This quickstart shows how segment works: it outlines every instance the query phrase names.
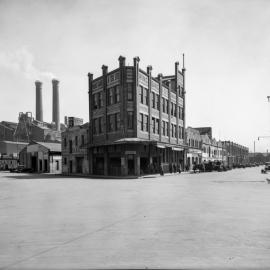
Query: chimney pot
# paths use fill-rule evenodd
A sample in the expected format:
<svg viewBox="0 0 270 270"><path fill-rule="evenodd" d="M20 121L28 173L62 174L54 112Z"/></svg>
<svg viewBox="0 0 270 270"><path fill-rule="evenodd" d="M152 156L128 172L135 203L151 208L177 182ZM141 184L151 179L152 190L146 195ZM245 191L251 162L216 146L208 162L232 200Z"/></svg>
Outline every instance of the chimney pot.
<svg viewBox="0 0 270 270"><path fill-rule="evenodd" d="M102 68L103 72L107 72L108 68L108 66L104 65L102 65Z"/></svg>
<svg viewBox="0 0 270 270"><path fill-rule="evenodd" d="M133 58L134 62L134 64L139 62L140 60L140 58L138 56Z"/></svg>
<svg viewBox="0 0 270 270"><path fill-rule="evenodd" d="M152 66L150 65L148 66L147 67L147 72L148 74L151 73L152 69Z"/></svg>
<svg viewBox="0 0 270 270"><path fill-rule="evenodd" d="M125 62L126 58L122 56L119 56L118 60L119 62L119 66L125 66Z"/></svg>
<svg viewBox="0 0 270 270"><path fill-rule="evenodd" d="M161 80L162 80L163 76L163 74L161 73L158 74L158 79Z"/></svg>

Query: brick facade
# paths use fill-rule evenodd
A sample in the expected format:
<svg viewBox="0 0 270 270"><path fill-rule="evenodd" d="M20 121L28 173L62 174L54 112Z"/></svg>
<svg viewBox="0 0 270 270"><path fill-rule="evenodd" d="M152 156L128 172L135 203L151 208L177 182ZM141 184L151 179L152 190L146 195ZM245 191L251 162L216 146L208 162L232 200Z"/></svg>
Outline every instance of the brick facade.
<svg viewBox="0 0 270 270"><path fill-rule="evenodd" d="M186 147L185 140L185 69L179 70L179 64L175 62L175 75L165 76L160 75L156 78L152 76L152 67L148 65L147 72L139 68L140 59L136 56L133 60L133 66L125 66L125 57L119 56L119 68L109 72L107 66L102 65L102 75L94 80L92 74L88 73L89 83L89 120L90 124L89 133L89 174L120 175L138 175L147 173L173 170L185 168L185 151Z"/></svg>
<svg viewBox="0 0 270 270"><path fill-rule="evenodd" d="M86 124L74 126L66 129L62 134L62 174L89 174L89 166L87 146L88 144L88 129L89 125L87 122Z"/></svg>

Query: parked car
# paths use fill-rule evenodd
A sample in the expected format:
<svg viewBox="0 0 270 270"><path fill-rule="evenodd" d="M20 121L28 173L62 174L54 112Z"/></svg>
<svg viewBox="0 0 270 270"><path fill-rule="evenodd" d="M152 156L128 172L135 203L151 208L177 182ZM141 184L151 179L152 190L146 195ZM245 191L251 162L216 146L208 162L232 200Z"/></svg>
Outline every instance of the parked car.
<svg viewBox="0 0 270 270"><path fill-rule="evenodd" d="M208 172L212 172L214 167L212 162L210 161L204 164L205 166L205 171Z"/></svg>
<svg viewBox="0 0 270 270"><path fill-rule="evenodd" d="M24 171L25 169L24 165L18 165L15 171L16 172L20 173Z"/></svg>
<svg viewBox="0 0 270 270"><path fill-rule="evenodd" d="M204 164L194 164L192 170L195 172L193 173L200 172L204 172L205 171L205 167Z"/></svg>
<svg viewBox="0 0 270 270"><path fill-rule="evenodd" d="M268 173L266 172L270 171L270 162L266 162L265 165L265 166L261 171L261 173Z"/></svg>
<svg viewBox="0 0 270 270"><path fill-rule="evenodd" d="M217 161L213 163L213 170L221 172L219 171L223 171L223 166L221 162L219 161Z"/></svg>

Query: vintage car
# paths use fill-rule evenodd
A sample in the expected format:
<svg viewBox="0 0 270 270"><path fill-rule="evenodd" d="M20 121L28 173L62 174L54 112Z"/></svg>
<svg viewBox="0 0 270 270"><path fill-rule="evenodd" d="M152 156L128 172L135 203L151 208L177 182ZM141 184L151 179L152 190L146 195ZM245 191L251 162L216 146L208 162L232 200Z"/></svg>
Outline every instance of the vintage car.
<svg viewBox="0 0 270 270"><path fill-rule="evenodd" d="M261 171L261 173L268 173L266 172L270 171L270 162L266 162L265 165L265 166Z"/></svg>

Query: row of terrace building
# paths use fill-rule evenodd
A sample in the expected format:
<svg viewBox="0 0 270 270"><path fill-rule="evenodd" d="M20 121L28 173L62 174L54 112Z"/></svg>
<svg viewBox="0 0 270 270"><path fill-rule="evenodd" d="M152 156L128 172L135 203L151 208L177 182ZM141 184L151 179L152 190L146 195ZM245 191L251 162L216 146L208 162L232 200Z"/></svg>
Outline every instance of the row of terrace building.
<svg viewBox="0 0 270 270"><path fill-rule="evenodd" d="M188 127L186 130L186 135L188 147L187 160L186 167L191 169L194 164L199 164L205 162L216 162L218 161L222 163L226 166L231 167L235 165L246 164L249 162L249 149L246 147L230 141L225 141L217 140L212 137L212 127L194 128Z"/></svg>

